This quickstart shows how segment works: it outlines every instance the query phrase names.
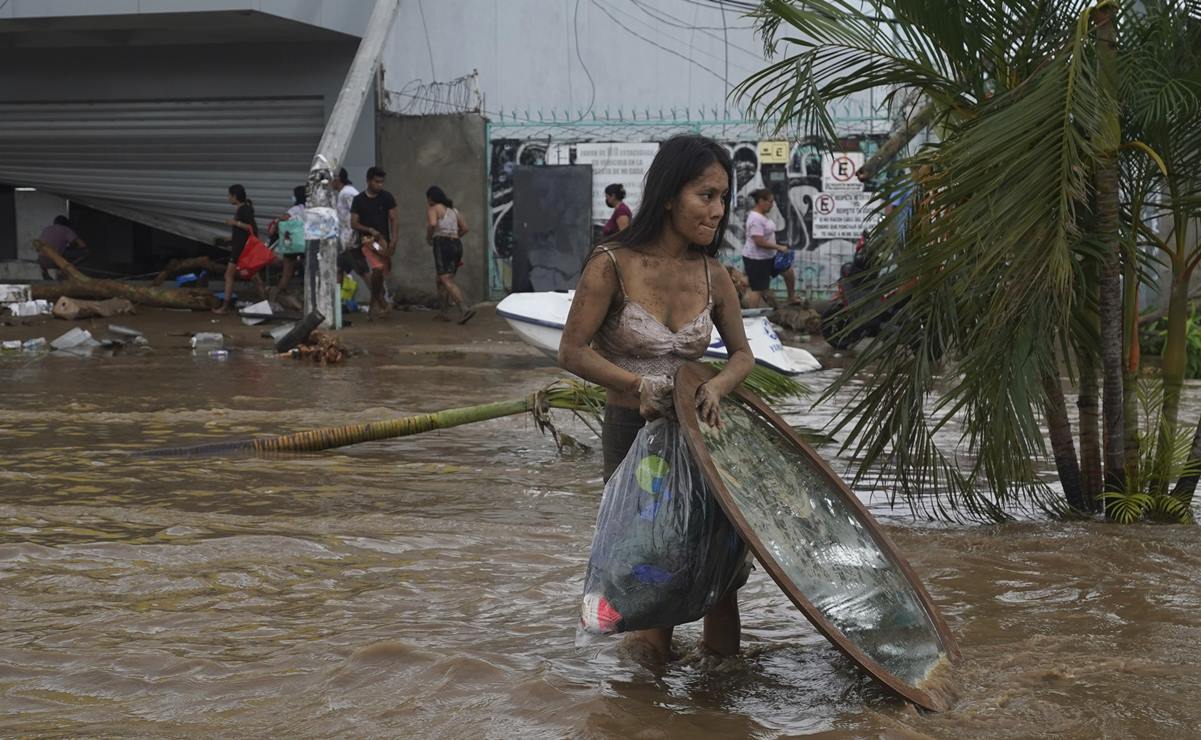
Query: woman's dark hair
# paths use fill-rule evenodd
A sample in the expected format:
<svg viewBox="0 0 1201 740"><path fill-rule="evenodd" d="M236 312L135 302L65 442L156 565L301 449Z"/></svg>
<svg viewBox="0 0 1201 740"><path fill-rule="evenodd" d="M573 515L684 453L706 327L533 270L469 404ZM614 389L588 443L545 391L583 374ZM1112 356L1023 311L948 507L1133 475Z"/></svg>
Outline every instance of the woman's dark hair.
<svg viewBox="0 0 1201 740"><path fill-rule="evenodd" d="M750 192L749 195L753 203L757 204L763 201L770 199L774 197L772 191L766 188L762 188Z"/></svg>
<svg viewBox="0 0 1201 740"><path fill-rule="evenodd" d="M439 186L432 186L427 189L426 194L427 199L436 204L441 204L449 208L453 208L453 202Z"/></svg>
<svg viewBox="0 0 1201 740"><path fill-rule="evenodd" d="M228 187L229 194L234 196L237 201L251 205L252 204L243 185L239 184L235 184Z"/></svg>
<svg viewBox="0 0 1201 740"><path fill-rule="evenodd" d="M305 205L307 197L307 190L306 186L302 185L300 186L296 186L293 191L294 205Z"/></svg>
<svg viewBox="0 0 1201 740"><path fill-rule="evenodd" d="M730 193L734 191L734 172L731 158L726 148L709 138L698 135L677 135L662 144L645 177L639 208L628 227L610 241L622 246L639 246L653 241L659 237L669 218L667 204L680 193L684 186L701 176L707 168L717 162L725 172ZM728 202L712 243L705 245L692 245L715 257L726 232L730 215Z"/></svg>
<svg viewBox="0 0 1201 740"><path fill-rule="evenodd" d="M349 185L353 184L345 167L340 168L337 174L337 178L345 185Z"/></svg>
<svg viewBox="0 0 1201 740"><path fill-rule="evenodd" d="M612 196L619 200L624 200L626 196L626 192L622 184L618 183L614 183L607 186L604 190L604 194Z"/></svg>

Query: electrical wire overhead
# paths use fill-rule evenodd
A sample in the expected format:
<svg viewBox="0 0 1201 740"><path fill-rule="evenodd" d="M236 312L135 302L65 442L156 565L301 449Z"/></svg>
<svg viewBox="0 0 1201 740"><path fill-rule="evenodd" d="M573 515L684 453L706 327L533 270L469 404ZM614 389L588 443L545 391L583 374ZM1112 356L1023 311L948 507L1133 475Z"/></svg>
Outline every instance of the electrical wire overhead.
<svg viewBox="0 0 1201 740"><path fill-rule="evenodd" d="M724 81L722 74L672 49L667 47L629 27L619 19L607 8L596 0L591 0L592 4L608 17L617 25L632 35L671 55L681 59L707 72L719 81Z"/></svg>
<svg viewBox="0 0 1201 740"><path fill-rule="evenodd" d="M592 112L595 102L596 88L595 82L583 59L580 49L579 38L578 21L579 11L581 0L576 0L573 18L573 29L575 50L576 56L590 84L590 97L588 107L580 116L581 120L585 116Z"/></svg>

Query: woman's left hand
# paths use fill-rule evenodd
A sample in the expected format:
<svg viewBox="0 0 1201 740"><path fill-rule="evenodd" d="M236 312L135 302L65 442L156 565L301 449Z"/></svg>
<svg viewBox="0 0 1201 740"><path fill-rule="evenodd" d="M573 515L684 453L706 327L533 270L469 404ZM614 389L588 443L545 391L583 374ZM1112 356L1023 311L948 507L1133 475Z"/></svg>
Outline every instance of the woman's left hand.
<svg viewBox="0 0 1201 740"><path fill-rule="evenodd" d="M710 426L719 430L722 426L719 411L721 396L710 387L709 383L704 383L698 387L696 395L696 402L698 417Z"/></svg>

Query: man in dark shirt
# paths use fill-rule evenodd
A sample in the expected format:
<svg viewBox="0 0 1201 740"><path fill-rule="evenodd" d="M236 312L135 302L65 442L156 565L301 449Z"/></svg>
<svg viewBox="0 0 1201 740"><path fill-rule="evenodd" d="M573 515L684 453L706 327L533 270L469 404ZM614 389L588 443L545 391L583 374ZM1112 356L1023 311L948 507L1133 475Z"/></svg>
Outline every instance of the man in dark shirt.
<svg viewBox="0 0 1201 740"><path fill-rule="evenodd" d="M390 268L390 260L395 251L398 228L397 204L392 194L383 189L386 174L381 168L373 166L368 169L366 175L366 190L354 197L351 207L351 227L361 237L363 254L370 267L368 281L372 294L372 313L386 313L389 308L384 297L384 278Z"/></svg>

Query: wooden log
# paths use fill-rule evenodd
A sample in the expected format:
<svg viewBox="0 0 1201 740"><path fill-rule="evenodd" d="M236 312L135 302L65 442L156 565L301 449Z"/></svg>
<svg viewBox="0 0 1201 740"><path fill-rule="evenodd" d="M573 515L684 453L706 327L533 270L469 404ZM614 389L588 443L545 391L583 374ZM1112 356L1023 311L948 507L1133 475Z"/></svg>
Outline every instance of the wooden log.
<svg viewBox="0 0 1201 740"><path fill-rule="evenodd" d="M166 279L197 270L203 270L219 277L224 273L225 267L206 256L192 258L171 260L152 282L152 286L160 286Z"/></svg>
<svg viewBox="0 0 1201 740"><path fill-rule="evenodd" d="M124 298L135 304L153 307L180 308L194 310L209 310L219 305L216 297L207 290L166 288L138 286L119 281L91 278L83 274L60 255L53 247L35 239L34 244L38 252L54 263L56 267L68 276L68 280L51 284L36 284L31 286L31 291L36 299L55 300L64 295L73 298L91 299Z"/></svg>

